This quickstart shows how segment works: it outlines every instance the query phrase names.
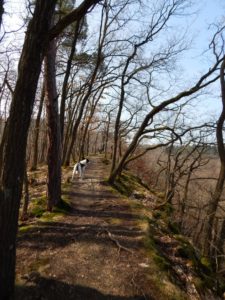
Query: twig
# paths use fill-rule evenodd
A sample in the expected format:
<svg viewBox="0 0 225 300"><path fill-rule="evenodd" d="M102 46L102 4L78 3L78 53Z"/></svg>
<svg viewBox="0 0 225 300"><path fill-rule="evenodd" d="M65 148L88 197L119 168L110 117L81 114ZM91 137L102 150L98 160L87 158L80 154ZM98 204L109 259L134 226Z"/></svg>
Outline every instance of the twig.
<svg viewBox="0 0 225 300"><path fill-rule="evenodd" d="M122 249L132 254L133 256L133 251L126 247L121 245L118 241L117 239L116 241L115 237L114 239L111 233L106 229L105 230L107 233L110 239L111 240L116 244L119 249L119 252L121 248Z"/></svg>
<svg viewBox="0 0 225 300"><path fill-rule="evenodd" d="M134 272L131 280L131 282L132 284L138 293L140 292L144 298L146 300L147 300L146 296L142 290L141 288L140 290L140 286L139 288L135 281L135 274Z"/></svg>

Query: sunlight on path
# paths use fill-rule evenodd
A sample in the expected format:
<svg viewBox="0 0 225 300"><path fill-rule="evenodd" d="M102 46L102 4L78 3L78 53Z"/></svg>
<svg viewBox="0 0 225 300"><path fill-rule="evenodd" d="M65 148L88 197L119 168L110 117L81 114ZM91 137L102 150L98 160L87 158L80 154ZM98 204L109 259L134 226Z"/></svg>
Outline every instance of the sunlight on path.
<svg viewBox="0 0 225 300"><path fill-rule="evenodd" d="M35 259L41 263L38 269L38 294L41 287L46 286L46 299L101 300L119 299L124 300L138 300L151 299L144 291L148 283L147 277L143 274L149 265L148 257L143 256L142 241L144 233L137 225L140 216L134 214L130 210L127 200L120 197L104 181L107 177L107 168L98 157L90 163L83 180L76 178L71 183L71 188L66 193L74 209L71 215L56 223L43 223L38 232L34 233L33 238L28 237L20 245L20 256L27 255L27 249L33 249ZM59 296L55 298L49 297L51 289ZM22 251L26 248L26 254Z"/></svg>

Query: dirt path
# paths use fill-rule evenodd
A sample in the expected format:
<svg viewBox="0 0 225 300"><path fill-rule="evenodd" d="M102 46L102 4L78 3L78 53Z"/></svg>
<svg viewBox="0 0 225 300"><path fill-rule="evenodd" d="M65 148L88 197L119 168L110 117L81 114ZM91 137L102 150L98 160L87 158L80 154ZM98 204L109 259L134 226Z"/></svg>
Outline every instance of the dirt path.
<svg viewBox="0 0 225 300"><path fill-rule="evenodd" d="M38 299L43 300L47 299L100 300L126 300L157 299L151 296L151 284L148 279L149 263L143 248L143 239L144 233L138 225L139 215L131 211L127 199L122 199L108 186L104 182L108 171L106 166L102 163L100 158L95 158L88 168L85 180L75 179L70 188L65 194L72 201L73 209L71 214L56 222L42 222L20 237L18 243L18 259L17 268L20 275L18 279L17 299Z"/></svg>

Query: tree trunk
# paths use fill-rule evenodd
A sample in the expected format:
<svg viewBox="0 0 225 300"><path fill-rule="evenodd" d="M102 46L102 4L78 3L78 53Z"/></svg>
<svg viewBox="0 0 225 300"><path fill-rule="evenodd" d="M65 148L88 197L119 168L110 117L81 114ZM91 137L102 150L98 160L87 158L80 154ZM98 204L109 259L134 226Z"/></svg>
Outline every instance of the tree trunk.
<svg viewBox="0 0 225 300"><path fill-rule="evenodd" d="M91 6L99 2L99 0L84 0L79 7L59 21L49 34L50 29L53 16L55 10L56 0L36 0L34 10L31 21L29 22L23 48L18 67L18 75L16 85L12 99L7 127L7 135L4 149L0 196L0 300L8 300L13 297L14 289L16 252L16 237L18 226L18 219L25 166L26 147L27 141L28 131L31 119L36 91L42 63L49 40L61 33L63 29L75 21L83 17Z"/></svg>
<svg viewBox="0 0 225 300"><path fill-rule="evenodd" d="M98 91L97 91L93 97L93 101L90 109L89 116L88 115L87 120L84 125L84 129L82 134L81 141L80 151L79 158L81 158L85 156L85 145L87 145L87 135L90 124L96 110L97 105L103 93L104 89L104 88L100 91L99 95L97 95ZM95 101L95 97L97 96L97 99ZM88 114L88 111L87 112Z"/></svg>
<svg viewBox="0 0 225 300"><path fill-rule="evenodd" d="M1 30L2 20L2 19L4 11L4 0L0 0L0 28Z"/></svg>
<svg viewBox="0 0 225 300"><path fill-rule="evenodd" d="M124 86L124 80L126 69L126 67L123 76L121 87L121 93L120 97L119 108L117 114L114 131L114 137L113 150L112 161L111 170L111 174L112 174L115 168L117 160L117 155L118 147L119 137L120 121L123 107L125 95Z"/></svg>
<svg viewBox="0 0 225 300"><path fill-rule="evenodd" d="M210 256L212 249L212 239L213 235L214 221L216 213L222 192L223 192L223 188L225 176L225 167L222 163L221 166L219 177L217 181L216 187L211 199L208 209L207 214L207 220L205 225L204 236L204 242L203 251L206 256Z"/></svg>
<svg viewBox="0 0 225 300"><path fill-rule="evenodd" d="M109 139L109 132L111 121L111 116L109 111L107 124L106 128L105 139L105 143L104 148L105 152L104 157L107 158L108 143Z"/></svg>
<svg viewBox="0 0 225 300"><path fill-rule="evenodd" d="M14 291L16 248L16 236L18 225L18 218L25 166L26 146L28 133L39 76L41 69L41 65L48 42L48 33L55 8L56 0L37 0L36 3L33 17L28 26L25 40L18 68L18 76L9 114L7 130L7 134L3 157L3 167L1 184L0 205L0 295L0 299L5 300L12 298Z"/></svg>
<svg viewBox="0 0 225 300"><path fill-rule="evenodd" d="M225 235L225 218L222 222L221 228L218 240L217 241L216 250L217 248L218 260L218 271L221 271L219 270L223 267L224 259L224 253L225 255L224 251Z"/></svg>
<svg viewBox="0 0 225 300"><path fill-rule="evenodd" d="M41 146L40 155L39 162L42 163L46 163L47 160L46 159L47 146L48 146L46 142L46 141L48 138L48 134L47 129L44 129L42 133L42 138L41 142L42 142ZM44 124L43 124L44 126L46 125Z"/></svg>
<svg viewBox="0 0 225 300"><path fill-rule="evenodd" d="M72 102L72 96L70 102L70 103L68 107L68 123L66 129L66 133L64 133L64 139L62 160L62 164L64 164L66 155L68 150L69 145L71 136L72 136L73 129L73 125L75 121L76 116L78 112L79 106L78 99L77 97L76 105L73 106L71 110Z"/></svg>
<svg viewBox="0 0 225 300"><path fill-rule="evenodd" d="M76 48L77 41L79 34L79 26L80 22L77 22L76 25L75 31L71 47L71 51L69 57L66 68L66 71L63 83L61 100L60 111L60 127L61 141L63 145L64 135L64 125L65 111L65 107L68 90L68 82L71 70L73 60Z"/></svg>
<svg viewBox="0 0 225 300"><path fill-rule="evenodd" d="M58 99L56 87L56 72L55 68L56 56L56 44L54 40L50 42L48 50L45 59L45 93L46 107L47 117L48 139L48 147L47 162L48 166L47 187L47 207L48 211L52 211L53 206L57 205L61 199L61 151L60 128L58 110Z"/></svg>
<svg viewBox="0 0 225 300"><path fill-rule="evenodd" d="M77 119L74 125L74 126L70 143L65 156L65 161L62 162L67 166L70 164L70 159L71 155L77 136L77 132L83 115L84 109L88 100L92 93L93 86L95 82L97 75L97 74L102 63L102 52L105 36L106 38L106 23L103 24L103 17L102 15L101 21L99 37L98 48L97 53L96 64L92 73L88 87L87 93L84 96L81 103ZM104 24L103 32L102 33L102 28ZM103 7L102 14L104 9ZM97 0L96 3L98 2Z"/></svg>
<svg viewBox="0 0 225 300"><path fill-rule="evenodd" d="M22 211L21 220L27 220L28 216L28 212L29 198L30 200L29 193L29 184L27 172L27 165L24 173L24 199Z"/></svg>
<svg viewBox="0 0 225 300"><path fill-rule="evenodd" d="M43 85L42 92L39 107L39 108L36 121L34 132L35 138L34 136L33 154L33 160L31 166L31 170L35 170L37 169L38 157L38 145L39 137L40 127L40 123L43 106L43 105L45 94L44 86Z"/></svg>
<svg viewBox="0 0 225 300"><path fill-rule="evenodd" d="M220 73L221 94L222 102L222 111L217 124L216 132L218 151L220 159L220 171L216 186L210 202L207 214L208 218L205 228L205 233L203 250L205 255L210 256L212 248L211 242L212 244L213 229L215 216L223 189L225 178L225 150L223 136L223 127L225 119L225 82L224 78L225 66L225 58L221 66Z"/></svg>
<svg viewBox="0 0 225 300"><path fill-rule="evenodd" d="M65 156L65 166L69 166L70 162L71 152L72 154L73 147L75 143L77 136L78 127L79 127L83 114L85 107L86 104L90 96L92 91L92 87L95 79L96 73L97 75L97 69L94 75L93 73L92 82L92 84L91 82L88 90L87 93L82 100L81 106L80 107L78 116L76 120L73 128L71 140Z"/></svg>

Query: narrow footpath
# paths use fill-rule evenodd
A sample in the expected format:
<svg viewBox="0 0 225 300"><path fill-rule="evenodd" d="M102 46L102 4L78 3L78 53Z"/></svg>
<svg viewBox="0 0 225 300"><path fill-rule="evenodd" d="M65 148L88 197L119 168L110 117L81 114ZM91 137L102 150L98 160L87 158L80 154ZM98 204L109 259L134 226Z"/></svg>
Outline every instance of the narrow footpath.
<svg viewBox="0 0 225 300"><path fill-rule="evenodd" d="M151 266L143 245L143 239L146 234L146 229L140 227L141 216L129 207L132 200L121 196L105 183L108 173L108 167L103 163L101 158L97 157L92 160L86 171L85 178L82 180L76 177L73 182L70 182L64 194L71 202L73 209L70 214L54 222L40 221L38 225L22 235L18 240L17 263L17 270L25 270L18 278L16 299L21 300L31 299L50 300L61 300L65 299L82 300L146 300L157 299L152 290L149 275L151 271Z"/></svg>

